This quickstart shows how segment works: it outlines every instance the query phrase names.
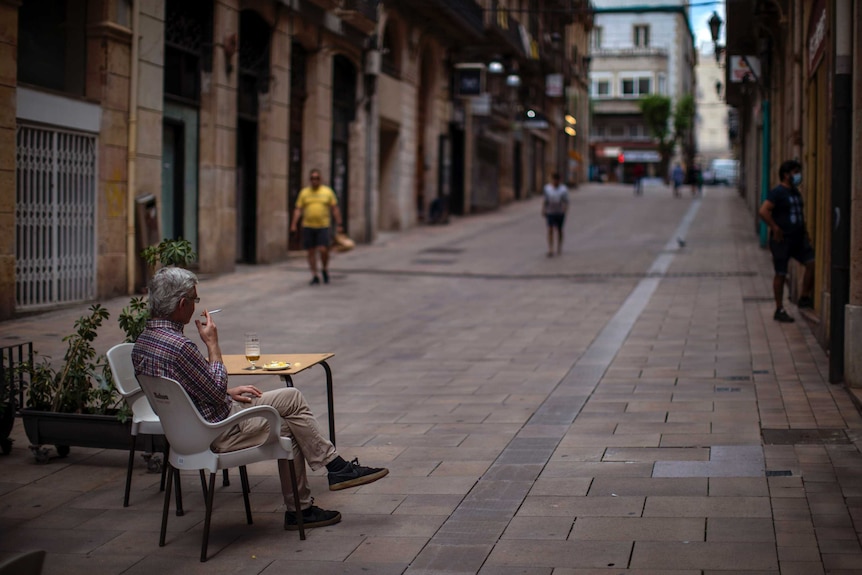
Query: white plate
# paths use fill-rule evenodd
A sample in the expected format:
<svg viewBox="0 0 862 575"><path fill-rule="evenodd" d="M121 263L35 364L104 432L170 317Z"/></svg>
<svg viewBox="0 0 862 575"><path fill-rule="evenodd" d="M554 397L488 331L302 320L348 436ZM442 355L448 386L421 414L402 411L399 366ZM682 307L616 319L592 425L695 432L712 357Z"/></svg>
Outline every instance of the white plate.
<svg viewBox="0 0 862 575"><path fill-rule="evenodd" d="M291 363L283 362L279 364L266 364L262 366L264 370L271 371L280 371L289 369L291 367Z"/></svg>

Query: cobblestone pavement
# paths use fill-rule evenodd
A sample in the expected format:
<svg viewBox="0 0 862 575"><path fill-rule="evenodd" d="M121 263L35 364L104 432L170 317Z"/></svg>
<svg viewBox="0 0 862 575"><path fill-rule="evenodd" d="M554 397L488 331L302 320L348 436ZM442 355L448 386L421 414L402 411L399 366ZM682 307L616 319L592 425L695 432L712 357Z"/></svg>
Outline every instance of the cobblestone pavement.
<svg viewBox="0 0 862 575"><path fill-rule="evenodd" d="M846 388L827 383L828 361L793 305L794 325L772 321L770 257L758 247L751 215L733 190L707 187L705 197L674 199L669 190L656 186L635 199L629 187L589 185L573 192L562 256L548 259L538 198L489 213L391 235L333 259L330 285L312 287L302 254L274 266L242 266L235 274L201 279L201 306L225 309L217 318L224 353L241 353L243 332L252 327L260 333L263 352L333 352L338 449L344 456L391 468L391 475L371 485L330 493L322 471L310 474L317 505L342 511L341 524L309 531L306 542L282 528L282 507L275 463L250 466L254 526L245 524L238 481L217 491L208 563L198 563L203 507L197 475L183 475L186 516L170 518L167 546L157 546L161 501L157 477L137 460L130 508L121 507L127 452L73 447L70 456L36 464L19 421L12 455L0 458L0 559L34 548L48 550L45 574L225 573L587 575L621 573L667 575L862 573L859 532L862 521L862 457L857 446L862 419ZM86 305L0 322L0 345L32 340L40 353L62 358L64 336ZM309 370L295 379L321 420L327 419L322 371ZM123 337L113 319L129 298L103 302L113 314L96 343L102 352ZM274 376L263 387L280 385Z"/></svg>

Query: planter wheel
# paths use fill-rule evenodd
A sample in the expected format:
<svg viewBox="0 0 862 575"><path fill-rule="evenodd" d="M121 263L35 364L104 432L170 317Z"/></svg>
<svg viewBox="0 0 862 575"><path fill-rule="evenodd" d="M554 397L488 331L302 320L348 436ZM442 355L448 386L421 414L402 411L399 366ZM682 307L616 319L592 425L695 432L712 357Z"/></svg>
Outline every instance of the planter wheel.
<svg viewBox="0 0 862 575"><path fill-rule="evenodd" d="M3 455L7 455L11 452L13 441L12 439L7 437L7 438L0 439L0 449Z"/></svg>
<svg viewBox="0 0 862 575"><path fill-rule="evenodd" d="M33 454L35 459L37 463L42 464L48 463L50 458L48 449L40 445L30 445L30 449Z"/></svg>
<svg viewBox="0 0 862 575"><path fill-rule="evenodd" d="M67 456L70 452L70 446L66 445L55 445L56 449L59 456L59 457L63 458Z"/></svg>

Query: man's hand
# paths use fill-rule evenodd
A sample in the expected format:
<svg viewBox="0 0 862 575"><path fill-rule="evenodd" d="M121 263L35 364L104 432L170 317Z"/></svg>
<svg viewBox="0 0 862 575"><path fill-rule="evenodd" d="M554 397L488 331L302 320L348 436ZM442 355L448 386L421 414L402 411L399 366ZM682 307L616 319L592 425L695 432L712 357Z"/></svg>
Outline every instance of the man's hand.
<svg viewBox="0 0 862 575"><path fill-rule="evenodd" d="M259 397L263 394L259 389L252 385L245 385L228 389L227 392L234 401L242 403L249 403L252 401L251 397Z"/></svg>
<svg viewBox="0 0 862 575"><path fill-rule="evenodd" d="M209 347L210 343L218 344L218 337L217 328L212 316L206 309L202 315L206 318L206 322L202 323L199 319L195 319L195 324L203 342Z"/></svg>
<svg viewBox="0 0 862 575"><path fill-rule="evenodd" d="M210 362L222 361L222 356L218 340L218 336L217 327L211 314L206 309L203 314L206 319L206 323L202 323L199 319L195 319L195 324L198 330L200 336L208 351L208 358Z"/></svg>
<svg viewBox="0 0 862 575"><path fill-rule="evenodd" d="M779 242L783 241L783 232L780 227L776 226L775 227L771 229L772 239L777 242Z"/></svg>

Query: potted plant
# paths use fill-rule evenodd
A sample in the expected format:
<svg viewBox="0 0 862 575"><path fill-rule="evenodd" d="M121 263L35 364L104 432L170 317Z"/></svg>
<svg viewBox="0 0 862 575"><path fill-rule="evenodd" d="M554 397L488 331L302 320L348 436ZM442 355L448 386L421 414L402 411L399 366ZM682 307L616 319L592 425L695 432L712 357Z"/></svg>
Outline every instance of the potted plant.
<svg viewBox="0 0 862 575"><path fill-rule="evenodd" d="M181 238L175 240L164 239L157 245L147 247L140 254L147 264L151 275L158 265L186 267L196 259L196 255L190 242ZM141 297L133 297L127 307L123 308L118 317L119 324L125 333L127 342L134 342L146 326L146 322L149 316L145 299Z"/></svg>

